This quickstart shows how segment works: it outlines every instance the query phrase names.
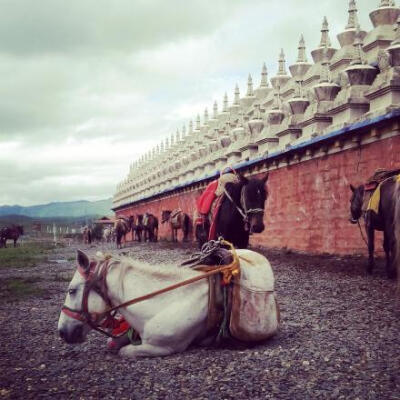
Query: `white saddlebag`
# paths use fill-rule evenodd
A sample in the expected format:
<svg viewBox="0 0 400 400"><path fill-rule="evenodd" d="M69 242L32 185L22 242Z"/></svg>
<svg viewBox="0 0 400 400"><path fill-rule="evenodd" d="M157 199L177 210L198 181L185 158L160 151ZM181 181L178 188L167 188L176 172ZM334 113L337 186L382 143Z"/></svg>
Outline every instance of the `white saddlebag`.
<svg viewBox="0 0 400 400"><path fill-rule="evenodd" d="M261 341L267 339L276 333L278 329L280 320L279 309L274 290L274 276L269 262L263 255L247 250L239 250L238 253L240 257L240 275L235 277L232 292L232 302L230 322L230 332L233 337L239 340L249 342Z"/></svg>

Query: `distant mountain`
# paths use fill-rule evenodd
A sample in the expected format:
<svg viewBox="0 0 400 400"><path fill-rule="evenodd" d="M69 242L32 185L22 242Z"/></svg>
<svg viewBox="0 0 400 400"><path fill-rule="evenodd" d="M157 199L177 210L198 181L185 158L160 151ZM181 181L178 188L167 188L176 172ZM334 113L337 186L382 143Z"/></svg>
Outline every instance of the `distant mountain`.
<svg viewBox="0 0 400 400"><path fill-rule="evenodd" d="M9 215L21 215L36 218L63 217L75 217L73 218L88 216L95 216L112 215L113 213L111 210L112 202L112 198L104 200L96 201L92 202L83 200L82 201L62 202L53 202L48 204L25 207L17 205L11 206L0 206L0 216Z"/></svg>

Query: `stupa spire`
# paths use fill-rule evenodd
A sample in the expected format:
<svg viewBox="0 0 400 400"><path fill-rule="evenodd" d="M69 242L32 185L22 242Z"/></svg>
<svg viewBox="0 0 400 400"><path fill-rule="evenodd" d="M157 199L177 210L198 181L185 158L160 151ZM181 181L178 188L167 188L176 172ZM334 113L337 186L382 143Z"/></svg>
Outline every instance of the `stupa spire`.
<svg viewBox="0 0 400 400"><path fill-rule="evenodd" d="M246 97L247 96L254 96L253 85L253 83L252 78L250 73L248 76L247 89Z"/></svg>
<svg viewBox="0 0 400 400"><path fill-rule="evenodd" d="M234 94L234 100L233 104L235 105L239 105L240 101L240 93L239 89L238 84L236 84Z"/></svg>
<svg viewBox="0 0 400 400"><path fill-rule="evenodd" d="M379 7L379 8L386 7L395 7L395 1L393 0L381 0Z"/></svg>
<svg viewBox="0 0 400 400"><path fill-rule="evenodd" d="M280 53L278 62L279 66L277 75L287 75L285 64L285 55L283 49L282 47Z"/></svg>
<svg viewBox="0 0 400 400"><path fill-rule="evenodd" d="M349 0L349 7L348 11L349 15L348 22L345 28L348 29L354 29L357 27L358 23L358 19L356 1L354 0Z"/></svg>
<svg viewBox="0 0 400 400"><path fill-rule="evenodd" d="M262 67L261 78L260 87L268 87L268 75L267 68L265 62L264 62Z"/></svg>
<svg viewBox="0 0 400 400"><path fill-rule="evenodd" d="M321 30L321 39L319 48L320 47L331 47L331 42L329 36L329 30L327 18L325 15L324 17Z"/></svg>
<svg viewBox="0 0 400 400"><path fill-rule="evenodd" d="M361 36L360 25L357 25L355 38L353 43L354 49L354 56L353 60L350 64L364 64L364 60L362 46L363 42Z"/></svg>
<svg viewBox="0 0 400 400"><path fill-rule="evenodd" d="M196 121L196 130L200 130L200 116L201 115L197 114Z"/></svg>
<svg viewBox="0 0 400 400"><path fill-rule="evenodd" d="M173 132L171 135L170 141L171 147L174 145L174 140L175 138Z"/></svg>
<svg viewBox="0 0 400 400"><path fill-rule="evenodd" d="M186 128L185 124L183 124L181 132L181 139L183 140L185 138L186 134Z"/></svg>
<svg viewBox="0 0 400 400"><path fill-rule="evenodd" d="M306 50L305 41L303 35L304 34L301 34L298 47L298 52L297 63L307 62Z"/></svg>
<svg viewBox="0 0 400 400"><path fill-rule="evenodd" d="M204 123L205 125L208 124L209 117L208 113L208 109L206 108L205 107L204 114Z"/></svg>
<svg viewBox="0 0 400 400"><path fill-rule="evenodd" d="M190 119L189 124L188 134L191 135L193 134L193 121L191 120Z"/></svg>
<svg viewBox="0 0 400 400"><path fill-rule="evenodd" d="M217 101L214 101L213 110L213 119L217 119L218 111L218 106Z"/></svg>
<svg viewBox="0 0 400 400"><path fill-rule="evenodd" d="M223 112L227 112L228 110L228 97L226 92L225 91L223 102Z"/></svg>

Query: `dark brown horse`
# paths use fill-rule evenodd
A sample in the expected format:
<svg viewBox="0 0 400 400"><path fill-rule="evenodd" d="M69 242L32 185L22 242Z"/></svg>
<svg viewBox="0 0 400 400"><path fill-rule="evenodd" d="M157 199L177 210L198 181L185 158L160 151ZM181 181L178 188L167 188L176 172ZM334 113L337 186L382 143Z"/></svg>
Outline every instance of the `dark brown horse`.
<svg viewBox="0 0 400 400"><path fill-rule="evenodd" d="M171 229L171 239L174 243L178 241L178 229L182 229L183 233L183 241L188 241L189 225L189 216L180 209L176 209L172 211L170 210L162 210L162 223L169 222Z"/></svg>
<svg viewBox="0 0 400 400"><path fill-rule="evenodd" d="M82 235L83 241L85 244L91 244L92 242L92 229L90 227L86 226L85 226L82 231Z"/></svg>
<svg viewBox="0 0 400 400"><path fill-rule="evenodd" d="M145 213L143 217L144 239L145 243L146 241L153 242L157 242L158 234L158 218L153 215L153 214L149 213Z"/></svg>
<svg viewBox="0 0 400 400"><path fill-rule="evenodd" d="M395 262L397 266L397 292L400 297L400 182L398 178L395 187L393 200L395 205L395 218L394 225L396 245L395 250Z"/></svg>
<svg viewBox="0 0 400 400"><path fill-rule="evenodd" d="M143 216L142 214L138 214L132 225L132 235L133 235L132 239L141 242L142 238L142 233L144 229L143 222Z"/></svg>
<svg viewBox="0 0 400 400"><path fill-rule="evenodd" d="M250 234L257 233L261 233L265 228L263 220L265 204L268 194L266 187L266 183L268 179L268 172L262 179L252 178L248 179L238 174L238 182L230 182L226 183L223 196L218 214L215 221L216 227L216 237L222 237L233 244L237 248L247 248ZM210 224L207 222L196 226L196 238L200 248L208 236L208 232L202 231L205 229L210 229Z"/></svg>
<svg viewBox="0 0 400 400"><path fill-rule="evenodd" d="M386 268L387 276L393 280L396 276L396 242L400 241L395 237L395 226L399 230L400 218L400 211L396 214L396 208L399 201L398 181L396 184L396 177L389 177L380 184L380 197L377 212L365 205L366 192L363 184L357 187L350 185L352 192L352 196L350 202L351 223L357 223L362 216L364 217L369 257L367 267L367 273L371 274L374 267L374 230L383 231L384 237L383 247L386 255Z"/></svg>
<svg viewBox="0 0 400 400"><path fill-rule="evenodd" d="M7 247L7 240L13 240L14 242L14 247L16 247L17 239L18 241L19 236L24 234L23 226L19 225L11 225L11 226L3 228L0 231L0 247Z"/></svg>
<svg viewBox="0 0 400 400"><path fill-rule="evenodd" d="M127 219L122 217L120 217L115 221L114 228L116 240L116 245L118 249L122 248L122 238L123 236L125 241L125 235L129 232L131 231L132 222L132 218Z"/></svg>

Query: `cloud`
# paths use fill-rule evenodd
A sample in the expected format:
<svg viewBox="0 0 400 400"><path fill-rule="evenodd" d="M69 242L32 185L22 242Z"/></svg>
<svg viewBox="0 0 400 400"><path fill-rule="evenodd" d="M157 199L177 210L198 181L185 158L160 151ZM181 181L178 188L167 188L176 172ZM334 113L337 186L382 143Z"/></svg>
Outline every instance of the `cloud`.
<svg viewBox="0 0 400 400"><path fill-rule="evenodd" d="M276 73L278 56L281 46L285 50L288 66L295 61L299 36L304 33L308 53L319 44L322 18L327 15L330 25L332 43L338 46L334 35L345 28L347 21L348 0L336 2L325 0L319 2L317 11L313 0L222 0L212 3L201 0L83 0L79 1L49 0L3 0L0 5L0 149L1 188L0 203L28 204L57 200L111 196L118 181L124 178L129 164L198 114L202 116L206 106L211 115L213 102L217 99L220 110L225 90L231 102L236 82L244 95L248 73L252 74L255 88L259 82L262 63L266 61L270 77ZM368 13L376 7L376 0L365 0L360 8L360 25L369 31Z"/></svg>

